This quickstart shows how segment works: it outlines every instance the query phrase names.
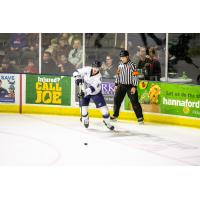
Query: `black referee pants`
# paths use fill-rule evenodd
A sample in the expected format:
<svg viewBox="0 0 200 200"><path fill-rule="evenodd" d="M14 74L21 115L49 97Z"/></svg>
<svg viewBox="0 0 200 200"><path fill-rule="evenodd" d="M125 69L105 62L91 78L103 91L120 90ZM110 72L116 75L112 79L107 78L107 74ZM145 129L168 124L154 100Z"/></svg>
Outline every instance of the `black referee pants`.
<svg viewBox="0 0 200 200"><path fill-rule="evenodd" d="M114 112L113 116L116 117L120 116L119 115L119 111L121 106L121 104L126 94L126 92L131 102L132 106L133 109L135 113L137 118L143 118L143 115L141 106L138 99L138 93L136 88L136 92L133 94L131 94L131 90L132 86L131 85L127 85L119 84L115 92L114 101Z"/></svg>

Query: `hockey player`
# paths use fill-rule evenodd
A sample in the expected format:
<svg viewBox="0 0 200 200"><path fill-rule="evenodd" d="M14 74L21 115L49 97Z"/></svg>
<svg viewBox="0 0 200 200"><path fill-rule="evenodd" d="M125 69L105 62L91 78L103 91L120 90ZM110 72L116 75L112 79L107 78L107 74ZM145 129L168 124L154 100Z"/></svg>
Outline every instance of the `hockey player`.
<svg viewBox="0 0 200 200"><path fill-rule="evenodd" d="M94 61L91 67L89 66L79 69L73 73L73 77L75 78L77 86L78 85L83 84L83 89L79 95L82 97L80 102L81 112L81 118L83 123L86 128L88 128L89 124L88 108L90 101L91 97L92 98L96 106L96 108L99 108L101 112L103 117L103 121L107 128L111 130L114 130L114 125L113 127L110 123L110 117L108 109L105 101L101 91L101 81L102 77L99 71L99 69L101 66L101 62L97 61Z"/></svg>

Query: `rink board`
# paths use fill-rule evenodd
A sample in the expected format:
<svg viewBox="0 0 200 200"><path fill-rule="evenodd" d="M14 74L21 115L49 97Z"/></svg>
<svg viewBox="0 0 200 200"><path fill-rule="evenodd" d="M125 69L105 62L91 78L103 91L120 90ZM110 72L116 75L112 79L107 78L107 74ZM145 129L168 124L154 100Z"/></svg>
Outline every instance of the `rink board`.
<svg viewBox="0 0 200 200"><path fill-rule="evenodd" d="M144 117L146 122L152 122L159 123L176 125L185 126L195 127L200 128L200 119L188 117L184 117L168 115L160 114L144 113ZM31 106L27 105L22 107L22 113L26 113L43 114L54 114L59 115L76 116L80 116L80 109L78 108L63 107L37 106ZM119 119L122 120L134 120L135 122L136 118L134 112L130 111L121 111L120 114ZM91 117L95 117L99 118L102 117L100 111L96 109L90 109L89 112L89 116Z"/></svg>
<svg viewBox="0 0 200 200"><path fill-rule="evenodd" d="M80 113L78 105L78 101L76 98L76 92L75 87L74 80L68 77L58 76L31 75L26 75L2 74L1 78L3 81L3 87L9 90L9 86L12 84L15 88L15 96L12 103L9 97L3 98L0 104L0 112L9 113L21 113L46 114L57 115L76 116L80 116ZM148 122L152 122L166 124L178 125L196 127L200 128L200 118L192 116L188 116L174 115L171 113L167 113L169 114L151 112L143 108L145 121ZM44 98L40 98L45 102L39 103L36 102L38 92L41 92L39 86L37 85L42 83L42 85L46 83L45 88L49 88L49 91L43 91L49 94L60 95L60 102L46 102L50 100ZM119 119L124 120L132 120L137 121L134 113L131 109L127 110L123 103L121 109ZM102 117L100 112L99 112L92 103L89 110L90 117L95 117L99 118ZM112 115L113 106L112 104L107 104ZM142 106L147 106L148 105L142 104ZM108 87L104 87L107 89L112 87ZM169 94L173 93L168 91ZM188 85L183 87L189 87ZM10 81L13 80L13 82Z"/></svg>
<svg viewBox="0 0 200 200"><path fill-rule="evenodd" d="M3 105L5 104L0 104L0 112L7 113L19 113L20 111L20 106L18 105L13 105L7 104Z"/></svg>

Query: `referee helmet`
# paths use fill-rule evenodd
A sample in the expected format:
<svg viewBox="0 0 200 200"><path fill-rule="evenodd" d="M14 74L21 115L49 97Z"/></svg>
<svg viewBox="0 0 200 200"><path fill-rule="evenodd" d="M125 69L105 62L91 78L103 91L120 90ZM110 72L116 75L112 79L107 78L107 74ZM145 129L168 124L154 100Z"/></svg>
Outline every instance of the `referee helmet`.
<svg viewBox="0 0 200 200"><path fill-rule="evenodd" d="M124 57L129 56L129 52L126 50L121 50L120 55L120 57Z"/></svg>

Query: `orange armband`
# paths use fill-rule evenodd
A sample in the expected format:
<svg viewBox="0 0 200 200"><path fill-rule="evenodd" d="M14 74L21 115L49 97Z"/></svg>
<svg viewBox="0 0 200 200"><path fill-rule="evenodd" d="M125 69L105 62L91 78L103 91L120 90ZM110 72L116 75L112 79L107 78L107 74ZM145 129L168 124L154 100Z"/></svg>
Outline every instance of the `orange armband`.
<svg viewBox="0 0 200 200"><path fill-rule="evenodd" d="M139 72L137 71L133 71L132 75L134 76L138 76L139 74Z"/></svg>

